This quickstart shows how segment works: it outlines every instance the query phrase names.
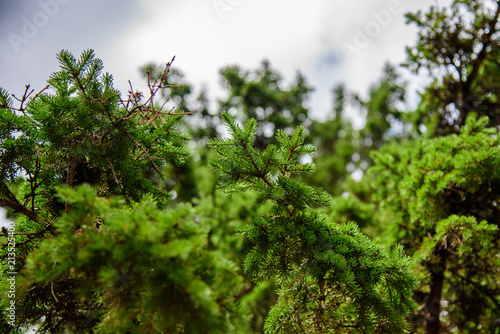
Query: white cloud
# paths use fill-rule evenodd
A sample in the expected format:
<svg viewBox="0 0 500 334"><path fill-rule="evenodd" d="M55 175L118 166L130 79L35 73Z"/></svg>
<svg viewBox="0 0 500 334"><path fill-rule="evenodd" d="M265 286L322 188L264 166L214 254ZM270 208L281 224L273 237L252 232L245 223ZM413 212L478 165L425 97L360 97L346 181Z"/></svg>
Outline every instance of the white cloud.
<svg viewBox="0 0 500 334"><path fill-rule="evenodd" d="M107 71L114 74L118 88L127 91L129 78L138 86L141 82L137 68L151 61L164 63L176 55L175 65L185 72L188 80L198 88L203 81L214 94L221 94L218 71L225 65L238 64L245 68L256 68L264 58L270 60L272 66L280 71L288 81L294 79L296 70L301 70L315 88L312 105L316 115L322 115L331 108L331 87L342 80L352 89L363 93L380 76L383 63L388 60L397 63L405 59L404 46L415 40L415 29L404 25L403 13L391 18L390 24L373 37L370 44L348 62L341 50L342 43L352 41L357 28L362 29L373 19L372 12L386 9L390 0L372 0L340 1L315 0L307 2L295 0L266 1L262 0L189 0L181 1L137 0L104 2L95 0L84 2L69 0L38 34L17 54L11 51L6 38L0 39L0 47L4 50L0 67L0 85L14 91L21 91L26 83L33 83L40 89L50 73L58 68L54 54L64 47L77 55L84 49L93 48L105 64ZM29 9L26 4L11 13L8 25L0 24L1 37L21 28L23 16L29 17L41 7L34 1ZM419 1L401 0L402 12L428 7L434 1L428 0ZM224 4L226 9L222 14L215 5Z"/></svg>

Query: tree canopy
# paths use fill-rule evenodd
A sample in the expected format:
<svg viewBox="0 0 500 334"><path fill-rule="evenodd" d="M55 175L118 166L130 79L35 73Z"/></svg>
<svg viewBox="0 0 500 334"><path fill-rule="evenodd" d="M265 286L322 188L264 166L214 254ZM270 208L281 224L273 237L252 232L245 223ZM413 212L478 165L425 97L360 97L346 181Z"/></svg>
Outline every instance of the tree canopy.
<svg viewBox="0 0 500 334"><path fill-rule="evenodd" d="M126 95L114 88L112 77L91 49L77 57L64 50L57 54L61 70L51 75L47 86L37 93L27 85L21 97L0 89L0 206L7 208L10 221L1 232L0 332L21 333L34 326L40 333L494 333L500 332L499 240L500 208L499 17L500 1L454 1L449 8L431 7L427 13L409 13L406 18L419 29L416 45L408 48L407 62L399 66L387 64L379 81L373 84L365 98L341 84L332 89L333 107L325 121L313 119L306 103L312 88L300 72L289 86L267 60L254 70L232 65L219 71L227 95L213 111L205 91L196 92L170 60L164 67L151 63L140 69L148 88L140 93L131 85ZM400 72L406 69L432 77L413 109L406 100L408 86ZM358 108L366 121L360 129L355 128L345 111Z"/></svg>

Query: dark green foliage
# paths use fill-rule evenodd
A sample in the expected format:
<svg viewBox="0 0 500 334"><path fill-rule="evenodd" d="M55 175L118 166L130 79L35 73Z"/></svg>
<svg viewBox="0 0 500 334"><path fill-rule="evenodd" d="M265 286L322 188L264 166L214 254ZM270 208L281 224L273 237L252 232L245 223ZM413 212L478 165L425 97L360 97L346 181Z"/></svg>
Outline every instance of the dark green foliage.
<svg viewBox="0 0 500 334"><path fill-rule="evenodd" d="M221 72L225 85L229 91L229 97L224 101L220 101L220 107L222 111L239 110L238 116L244 121L253 118L259 121L260 126L256 131L256 144L258 148L264 148L273 141L273 134L278 130L283 130L291 134L296 126L308 127L309 118L307 109L304 105L306 98L312 90L307 84L303 75L298 73L294 82L287 91L282 88L282 79L279 73L272 69L268 61L263 61L261 67L253 71L245 71L236 66L224 68Z"/></svg>
<svg viewBox="0 0 500 334"><path fill-rule="evenodd" d="M497 269L500 263L496 255L500 251L498 241L500 186L500 142L497 129L485 127L489 121L486 117L478 119L472 113L462 128L460 134L434 139L419 140L408 149L395 154L372 153L376 164L371 170L377 177L378 198L383 208L391 213L395 228L394 233L396 241L402 243L412 256L422 282L417 295L435 298L426 286L433 282L441 281L442 287L441 297L437 301L424 299L426 306L425 312L435 313L436 304L440 299L446 301L446 307L441 310L447 313L451 323L462 332L473 332L490 333L497 327L496 320L500 318L497 307L500 302L500 289ZM471 312L471 305L478 305L475 311Z"/></svg>
<svg viewBox="0 0 500 334"><path fill-rule="evenodd" d="M498 108L498 81L499 22L500 9L498 1L453 1L451 8L433 8L427 13L407 14L408 21L419 26L419 36L415 47L409 49L408 68L434 78L421 94L421 100L416 110L404 112L404 86L393 72L387 72L383 80L370 91L370 98L360 104L366 112L366 124L352 140L353 159L351 163L362 170L374 163L374 167L358 184L349 180L340 184L339 192L345 191L337 207L330 211L330 216L341 221L355 218L367 232L390 245L401 243L412 257L412 271L418 275L420 283L414 294L420 308L410 317L413 332L435 334L446 332L475 333L495 333L499 331L498 242L499 203L498 156L498 127L500 123ZM329 159L333 160L333 156L318 156L317 161Z"/></svg>
<svg viewBox="0 0 500 334"><path fill-rule="evenodd" d="M423 100L413 118L417 126L422 124L426 126L430 135L445 135L451 133L458 133L470 112L476 112L480 116L488 116L492 125L500 123L499 77L500 73L498 62L500 51L499 21L500 9L498 1L490 0L462 1L455 0L450 8L439 9L434 7L425 15L420 12L407 15L408 21L417 25L420 31L417 46L408 50L408 66L417 72L423 69L435 79L426 89L422 96Z"/></svg>
<svg viewBox="0 0 500 334"><path fill-rule="evenodd" d="M316 332L335 331L367 332L373 329L391 328L398 331L405 326L404 316L414 307L410 293L415 281L407 271L407 259L398 246L389 254L361 234L354 223L339 225L331 223L317 208L331 205L331 196L322 190L308 186L290 177L312 172L313 163L300 163L301 156L314 153L315 147L304 145L306 129L299 126L290 137L284 130L277 131L276 144L262 150L254 147L258 122L251 118L243 130L229 114L222 115L233 138L211 140L219 157L212 161L226 192L234 193L230 200L213 188L213 180L199 164L208 160L203 152L184 169L173 167L186 162L188 151L180 145L189 136L175 130L185 112L163 111L166 101L155 103L156 94L163 87L174 88L167 79L170 62L160 77L148 76L149 98L132 90L125 101L113 87L111 75L101 74L102 64L91 51L84 52L79 60L64 50L58 55L62 70L53 74L49 82L53 88L32 96L28 88L17 109L6 92L2 91L1 205L11 208L16 228L12 235L16 242L16 323L2 323L2 330L19 333L34 324L40 333L141 333L145 332L210 333L276 331L301 332L310 322ZM168 185L174 183L186 186L200 195L185 195L194 205L169 202ZM8 272L7 247L1 252L3 272ZM0 302L4 310L12 301L3 294ZM10 282L2 280L2 291L8 291ZM295 306L293 313L288 313L288 303ZM277 305L268 313L277 298Z"/></svg>
<svg viewBox="0 0 500 334"><path fill-rule="evenodd" d="M276 140L279 146L270 145L263 151L253 147L257 121L250 119L244 127L239 126L233 116L225 112L222 116L232 137L228 139L213 139L210 144L218 154L218 158L213 160L212 164L221 177L221 185L231 193L250 188L258 192L257 203L271 202L274 206L264 215L257 218L242 231L255 244L245 260L245 270L257 281L274 277L280 289L278 303L272 310L266 324L266 332L293 332L302 333L306 329L320 333L337 331L342 328L346 332L363 332L388 326L395 332L402 331L405 326L404 316L414 307L410 294L415 279L407 272L408 261L398 246L389 254L360 233L355 224L338 225L327 220L316 208L331 204L331 197L322 190L310 187L292 179L290 175L312 171L313 164L299 164L300 155L314 153L314 147L303 145L305 137L304 129L300 127L289 137L282 130L277 133Z"/></svg>
<svg viewBox="0 0 500 334"><path fill-rule="evenodd" d="M155 202L150 199L136 204L129 209L124 209L124 201L99 198L87 184L75 190L63 188L59 193L64 201L72 204L72 211L58 219L54 227L62 237L48 239L38 245L38 249L28 259L24 273L26 279L22 282L29 300L34 290L30 288L47 284L78 286L73 296L61 293L55 288L42 307L29 310L26 315L26 319L35 319L45 314L44 309L57 310L60 303L74 302L81 309L73 314L64 314L64 324L54 324L59 321L48 316L39 329L55 331L64 328L72 332L93 328L100 333L123 333L129 331L136 333L165 331L170 332L203 333L230 331L225 320L231 312L222 301L233 295L240 282L238 276L234 274L235 264L206 249L207 229L193 221L194 212L188 205L181 205L169 210L158 210ZM95 307L81 310L86 303L93 303Z"/></svg>
<svg viewBox="0 0 500 334"><path fill-rule="evenodd" d="M224 294L211 292L213 285L218 289L226 289L227 300L232 300L232 289L238 292L241 280L233 271L234 265L229 261L205 250L207 230L193 223L193 215L187 206L180 206L165 212L158 210L166 205L170 195L161 180L169 176L162 171L168 163L183 164L189 152L178 144L190 137L174 129L182 122L182 112L164 111L155 102L155 97L169 71L168 63L160 81L149 81L150 97L144 97L140 92L131 92L126 100L112 87L112 76L102 73L102 62L90 51L85 51L78 60L65 50L57 55L62 68L49 79L50 88L34 96L28 86L16 109L6 91L1 90L0 113L1 156L0 205L10 208L16 216L15 228L16 254L15 270L19 273L16 299L17 331L29 325L39 324L41 332L121 332L128 328L132 332L165 328L191 332L208 332L210 327L228 331L228 309L224 304ZM7 248L2 248L2 268L6 271ZM56 197L58 187L64 184L69 188ZM187 256L195 258L196 264L186 266ZM16 332L14 327L4 324L3 331ZM2 293L2 303L5 307L10 301ZM170 268L163 265L164 261L172 261ZM219 284L218 278L227 281L228 285ZM73 189L84 182L89 186ZM112 199L118 195L122 198L121 202ZM8 285L3 281L4 292ZM170 303L164 300L168 294Z"/></svg>
<svg viewBox="0 0 500 334"><path fill-rule="evenodd" d="M498 84L499 24L500 6L498 1L454 1L450 8L432 9L427 13L407 14L409 22L416 23L420 30L417 46L408 50L408 66L416 71L424 70L436 79L426 88L416 111L410 115L416 128L430 139L407 142L399 147L382 147L382 152L372 154L377 161L373 170L377 176L378 204L381 209L377 214L389 222L388 239L404 244L414 259L415 269L422 281L415 294L420 310L412 316L415 331L435 334L445 331L456 331L462 333L498 333L500 297L498 283L498 234L500 189L499 174L498 127L500 123L498 104L499 88Z"/></svg>
<svg viewBox="0 0 500 334"><path fill-rule="evenodd" d="M261 332L270 308L277 299L274 282L261 280L257 285L249 276L243 274L243 265L245 256L251 249L251 242L242 236L240 232L242 225L251 223L254 218L265 213L267 206L259 206L254 203L257 195L253 192L247 192L239 194L233 194L229 199L222 190L217 190L212 194L205 193L203 189L200 198L194 200L197 220L209 229L208 240L208 249L219 252L234 263L237 271L244 283L234 296L234 301L245 315L248 311L250 327L239 327L238 333L257 333Z"/></svg>
<svg viewBox="0 0 500 334"><path fill-rule="evenodd" d="M154 186L151 177L159 172L167 160L179 164L183 162L188 153L186 149L172 144L175 139L187 140L189 136L174 130L182 120L182 116L176 116L163 118L160 111L154 109L152 98L143 105L136 95L131 95L127 101L122 100L119 94L112 86L112 77L108 74L101 74L103 65L99 59L95 59L92 51L84 52L79 61L66 51L62 51L58 56L62 70L52 75L48 82L54 90L54 94L43 93L32 99L21 112L16 114L11 108L1 109L3 133L9 134L10 138L2 138L4 152L0 161L4 167L2 173L2 182L12 182L16 174L22 171L32 178L36 173L36 187L44 186L43 180L74 185L85 182L99 187L101 191L124 195L138 200L142 194L154 192L158 200L163 202L169 195ZM52 166L40 171L40 165Z"/></svg>

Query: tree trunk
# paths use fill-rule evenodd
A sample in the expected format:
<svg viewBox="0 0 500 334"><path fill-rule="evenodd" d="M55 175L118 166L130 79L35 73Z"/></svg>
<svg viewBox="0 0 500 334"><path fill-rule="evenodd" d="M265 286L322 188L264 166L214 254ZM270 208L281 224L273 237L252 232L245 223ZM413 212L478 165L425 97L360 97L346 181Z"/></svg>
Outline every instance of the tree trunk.
<svg viewBox="0 0 500 334"><path fill-rule="evenodd" d="M440 326L440 310L441 312L440 304L444 278L444 274L446 269L446 261L448 254L446 250L440 249L434 252L435 255L439 256L440 260L431 270L430 292L428 298L426 305L428 313L427 315L426 330L426 334L439 334Z"/></svg>
<svg viewBox="0 0 500 334"><path fill-rule="evenodd" d="M68 159L68 167L66 183L67 184L71 187L74 187L76 174L77 160L77 156L75 155L70 155ZM66 203L65 211L67 212L71 211L72 206L70 204Z"/></svg>

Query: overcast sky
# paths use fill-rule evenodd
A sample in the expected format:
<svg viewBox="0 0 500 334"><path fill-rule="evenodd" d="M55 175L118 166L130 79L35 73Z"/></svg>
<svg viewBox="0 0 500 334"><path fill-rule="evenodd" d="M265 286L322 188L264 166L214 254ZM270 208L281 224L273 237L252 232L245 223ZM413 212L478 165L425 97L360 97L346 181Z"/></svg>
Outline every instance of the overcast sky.
<svg viewBox="0 0 500 334"><path fill-rule="evenodd" d="M0 86L17 95L21 95L27 83L37 90L43 88L49 75L59 69L55 55L62 49L67 49L77 56L85 49L95 49L97 57L103 60L106 71L114 75L116 87L126 94L129 78L136 87L144 86L137 69L149 61L164 63L176 55L175 65L186 74L186 80L198 88L204 85L214 97L222 97L218 72L223 66L237 64L248 69L256 68L263 59L268 59L273 67L282 73L286 83L294 78L297 70L301 71L315 90L310 103L312 114L321 119L331 108L331 89L336 83L345 82L350 89L363 93L380 77L383 65L387 61L397 64L405 60L405 46L416 42L416 27L405 25L404 13L420 9L427 10L430 5L447 5L451 0L311 0L307 1L291 0L163 0L0 0ZM214 100L212 107L217 108Z"/></svg>
<svg viewBox="0 0 500 334"><path fill-rule="evenodd" d="M306 2L297 0L185 0L181 1L165 0L0 0L0 86L16 94L21 94L26 84L31 84L34 89L41 89L49 75L59 68L54 54L64 48L77 56L85 49L94 49L105 65L105 70L114 74L116 87L126 93L129 79L137 86L145 84L139 77L138 68L150 61L164 63L176 56L175 65L186 74L186 80L199 89L203 83L215 97L221 92L219 70L226 65L238 64L246 68L256 68L263 59L269 59L272 66L282 73L286 81L292 80L297 70L301 71L315 89L311 104L313 114L321 118L331 107L331 89L337 82L345 82L348 87L365 94L368 86L380 76L384 62L401 63L405 58L405 46L414 44L416 37L416 27L405 25L404 13L427 8L432 4L443 5L450 0L354 0L346 1L310 0Z"/></svg>

